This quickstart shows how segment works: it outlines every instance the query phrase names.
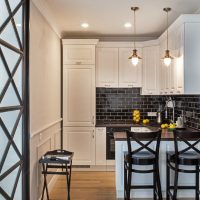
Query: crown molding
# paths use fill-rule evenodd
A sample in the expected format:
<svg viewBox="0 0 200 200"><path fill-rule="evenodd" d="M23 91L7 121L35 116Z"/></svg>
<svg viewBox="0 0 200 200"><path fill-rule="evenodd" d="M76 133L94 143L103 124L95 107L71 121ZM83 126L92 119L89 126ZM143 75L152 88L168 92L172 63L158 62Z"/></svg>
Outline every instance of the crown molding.
<svg viewBox="0 0 200 200"><path fill-rule="evenodd" d="M50 10L46 2L44 1L46 0L31 0L31 1L38 9L42 15L43 15L47 22L53 30L57 35L60 39L61 37L61 31L59 29L56 25L57 24L55 18L53 14Z"/></svg>

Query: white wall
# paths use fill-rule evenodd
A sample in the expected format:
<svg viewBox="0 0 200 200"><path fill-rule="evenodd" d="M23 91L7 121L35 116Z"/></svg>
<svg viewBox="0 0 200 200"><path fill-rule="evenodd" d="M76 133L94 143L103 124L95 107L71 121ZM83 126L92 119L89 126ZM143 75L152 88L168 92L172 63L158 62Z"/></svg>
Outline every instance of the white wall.
<svg viewBox="0 0 200 200"><path fill-rule="evenodd" d="M31 3L30 16L30 128L31 132L30 151L31 152L30 159L30 178L31 200L38 200L41 193L41 183L42 179L40 175L41 170L38 164L38 160L46 151L60 147L60 139L61 105L60 100L61 94L61 64L60 39L49 25L45 19L33 3Z"/></svg>

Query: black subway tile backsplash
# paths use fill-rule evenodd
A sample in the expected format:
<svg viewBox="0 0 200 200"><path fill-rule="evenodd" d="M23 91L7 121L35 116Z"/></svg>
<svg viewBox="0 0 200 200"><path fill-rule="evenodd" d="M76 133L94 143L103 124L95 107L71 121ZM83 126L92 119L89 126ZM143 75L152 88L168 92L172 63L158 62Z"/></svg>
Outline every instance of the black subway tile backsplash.
<svg viewBox="0 0 200 200"><path fill-rule="evenodd" d="M97 123L115 123L120 121L122 123L132 123L132 110L137 109L141 110L141 115L142 119L147 117L147 112L157 112L159 104L165 105L166 97L157 95L147 96L140 95L140 88L96 88L96 117ZM186 124L190 127L200 129L200 95L182 95L178 96L171 96L176 101L175 116L175 120L180 114L183 109L185 113L188 111L194 113L192 116L186 117ZM169 119L172 115L172 110L168 109ZM152 121L156 121L156 117L148 117Z"/></svg>

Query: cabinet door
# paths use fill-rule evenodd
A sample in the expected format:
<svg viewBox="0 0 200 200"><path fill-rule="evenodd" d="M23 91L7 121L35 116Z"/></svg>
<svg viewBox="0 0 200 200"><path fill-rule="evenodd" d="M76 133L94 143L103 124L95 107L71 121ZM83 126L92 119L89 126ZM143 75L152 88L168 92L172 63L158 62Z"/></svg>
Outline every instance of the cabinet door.
<svg viewBox="0 0 200 200"><path fill-rule="evenodd" d="M133 48L119 48L119 87L142 87L142 60L139 60L139 62L137 66L133 66L130 59L127 59L131 56ZM142 58L142 50L141 48L137 48L138 52L138 53Z"/></svg>
<svg viewBox="0 0 200 200"><path fill-rule="evenodd" d="M142 71L143 77L143 81L142 94L145 95L158 95L159 91L159 47L157 46L153 46L151 47L147 47L143 48L143 73Z"/></svg>
<svg viewBox="0 0 200 200"><path fill-rule="evenodd" d="M97 48L97 53L96 51L97 58L96 56L97 61L96 68L96 86L99 87L118 87L118 48Z"/></svg>
<svg viewBox="0 0 200 200"><path fill-rule="evenodd" d="M68 67L64 66L63 73L63 125L66 126L94 126L95 124L95 71L94 66L78 65L72 65L71 68L68 64Z"/></svg>
<svg viewBox="0 0 200 200"><path fill-rule="evenodd" d="M97 128L96 129L96 165L106 165L106 127L99 127Z"/></svg>
<svg viewBox="0 0 200 200"><path fill-rule="evenodd" d="M63 143L64 149L74 152L73 163L73 165L95 165L95 128L91 127L66 127L68 128L64 128L63 137Z"/></svg>
<svg viewBox="0 0 200 200"><path fill-rule="evenodd" d="M175 35L175 53L174 51L175 58L176 64L175 62L176 74L176 94L183 94L184 92L184 25L182 25L176 30Z"/></svg>
<svg viewBox="0 0 200 200"><path fill-rule="evenodd" d="M165 54L165 40L161 42L160 47L160 94L162 95L166 94L166 80L167 78L166 73L167 69L165 65L164 64L163 58Z"/></svg>
<svg viewBox="0 0 200 200"><path fill-rule="evenodd" d="M63 45L63 63L66 64L95 64L95 45Z"/></svg>

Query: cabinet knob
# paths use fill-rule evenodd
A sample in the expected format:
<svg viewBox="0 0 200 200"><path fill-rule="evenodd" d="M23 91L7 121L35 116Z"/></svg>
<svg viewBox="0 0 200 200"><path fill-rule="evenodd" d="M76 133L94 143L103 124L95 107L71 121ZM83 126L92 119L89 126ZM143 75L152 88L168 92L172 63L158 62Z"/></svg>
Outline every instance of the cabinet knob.
<svg viewBox="0 0 200 200"><path fill-rule="evenodd" d="M76 64L79 65L83 62L80 61L77 61Z"/></svg>
<svg viewBox="0 0 200 200"><path fill-rule="evenodd" d="M177 93L181 93L178 89Z"/></svg>
<svg viewBox="0 0 200 200"><path fill-rule="evenodd" d="M173 94L173 91L170 91L170 94Z"/></svg>

